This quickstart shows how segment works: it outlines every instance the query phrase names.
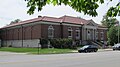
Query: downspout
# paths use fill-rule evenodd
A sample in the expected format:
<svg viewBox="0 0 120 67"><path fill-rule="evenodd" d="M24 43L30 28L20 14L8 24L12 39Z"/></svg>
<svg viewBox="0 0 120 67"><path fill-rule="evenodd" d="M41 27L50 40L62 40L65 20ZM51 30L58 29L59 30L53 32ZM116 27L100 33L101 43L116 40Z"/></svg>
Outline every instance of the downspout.
<svg viewBox="0 0 120 67"><path fill-rule="evenodd" d="M63 39L63 27L62 23L60 23L61 33L61 39Z"/></svg>
<svg viewBox="0 0 120 67"><path fill-rule="evenodd" d="M64 38L63 35L63 23L65 19L65 15L61 20L60 24L61 30L61 38L63 39Z"/></svg>
<svg viewBox="0 0 120 67"><path fill-rule="evenodd" d="M6 42L6 47L7 45L7 29L5 29L6 33L5 32L6 36L5 38Z"/></svg>
<svg viewBox="0 0 120 67"><path fill-rule="evenodd" d="M80 35L81 39L80 37L81 41L81 45L82 43L83 39L82 41L83 37L82 34L83 30L81 29L83 29L83 25L82 24L80 28L81 31Z"/></svg>
<svg viewBox="0 0 120 67"><path fill-rule="evenodd" d="M22 32L22 48L23 46L23 26L21 24Z"/></svg>
<svg viewBox="0 0 120 67"><path fill-rule="evenodd" d="M32 41L32 36L33 26L31 26L31 39Z"/></svg>

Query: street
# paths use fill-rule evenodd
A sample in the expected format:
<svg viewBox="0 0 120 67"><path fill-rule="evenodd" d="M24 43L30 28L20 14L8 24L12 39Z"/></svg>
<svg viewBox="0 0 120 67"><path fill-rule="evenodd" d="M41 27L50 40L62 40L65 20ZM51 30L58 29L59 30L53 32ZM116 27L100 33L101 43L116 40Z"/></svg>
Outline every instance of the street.
<svg viewBox="0 0 120 67"><path fill-rule="evenodd" d="M89 53L78 53L62 54L52 54L48 55L50 54L46 55L30 55L22 54L12 53L8 53L0 52L0 67L119 67L120 63L120 51L103 51L105 52Z"/></svg>

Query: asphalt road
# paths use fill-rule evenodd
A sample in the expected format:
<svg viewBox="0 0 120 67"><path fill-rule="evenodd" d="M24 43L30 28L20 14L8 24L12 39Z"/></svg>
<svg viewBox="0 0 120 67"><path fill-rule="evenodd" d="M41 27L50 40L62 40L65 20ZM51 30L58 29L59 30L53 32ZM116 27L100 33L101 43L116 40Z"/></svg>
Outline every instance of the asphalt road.
<svg viewBox="0 0 120 67"><path fill-rule="evenodd" d="M105 52L89 53L79 53L65 54L61 54L45 55L27 55L23 54L9 53L0 52L0 67L119 67L120 65L120 51L103 51Z"/></svg>

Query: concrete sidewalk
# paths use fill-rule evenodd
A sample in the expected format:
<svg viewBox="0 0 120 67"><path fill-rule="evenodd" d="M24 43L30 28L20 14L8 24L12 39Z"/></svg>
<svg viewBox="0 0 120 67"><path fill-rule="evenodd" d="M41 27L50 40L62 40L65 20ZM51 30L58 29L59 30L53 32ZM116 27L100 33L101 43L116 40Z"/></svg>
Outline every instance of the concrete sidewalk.
<svg viewBox="0 0 120 67"><path fill-rule="evenodd" d="M100 52L105 51L113 51L113 49L99 49L98 51Z"/></svg>
<svg viewBox="0 0 120 67"><path fill-rule="evenodd" d="M0 51L0 56L4 56L13 55L22 55L27 53L21 53L9 52Z"/></svg>
<svg viewBox="0 0 120 67"><path fill-rule="evenodd" d="M112 51L112 49L98 49L98 52L110 51ZM74 53L77 53L79 51L77 50L73 50Z"/></svg>

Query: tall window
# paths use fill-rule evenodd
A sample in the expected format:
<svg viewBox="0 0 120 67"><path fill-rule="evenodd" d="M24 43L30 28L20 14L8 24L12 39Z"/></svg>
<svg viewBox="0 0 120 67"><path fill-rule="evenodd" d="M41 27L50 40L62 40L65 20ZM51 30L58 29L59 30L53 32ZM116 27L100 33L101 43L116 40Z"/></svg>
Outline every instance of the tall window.
<svg viewBox="0 0 120 67"><path fill-rule="evenodd" d="M76 39L80 39L80 29L78 28L76 28Z"/></svg>
<svg viewBox="0 0 120 67"><path fill-rule="evenodd" d="M87 39L90 40L91 38L91 33L89 29L87 32Z"/></svg>
<svg viewBox="0 0 120 67"><path fill-rule="evenodd" d="M72 28L70 27L68 27L68 38L72 38Z"/></svg>
<svg viewBox="0 0 120 67"><path fill-rule="evenodd" d="M96 40L98 40L98 31L96 31Z"/></svg>
<svg viewBox="0 0 120 67"><path fill-rule="evenodd" d="M50 38L50 39L54 37L54 29L52 25L51 24L48 28L48 38Z"/></svg>

